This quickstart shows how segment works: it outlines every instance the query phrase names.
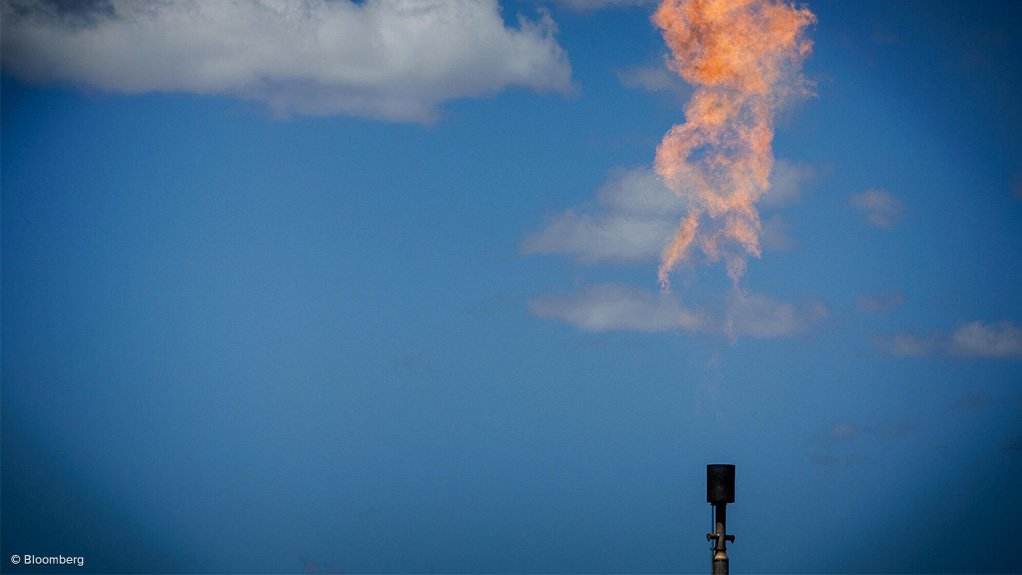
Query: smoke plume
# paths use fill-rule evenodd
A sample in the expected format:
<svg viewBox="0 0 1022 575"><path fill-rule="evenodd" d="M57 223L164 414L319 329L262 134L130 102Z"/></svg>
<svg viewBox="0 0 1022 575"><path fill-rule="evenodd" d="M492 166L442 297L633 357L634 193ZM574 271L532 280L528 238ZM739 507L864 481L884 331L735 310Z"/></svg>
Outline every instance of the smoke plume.
<svg viewBox="0 0 1022 575"><path fill-rule="evenodd" d="M808 88L800 72L801 64L811 51L812 43L805 36L805 29L816 20L806 7L796 7L780 0L664 0L653 17L672 53L667 65L697 89L685 107L685 123L672 127L656 151L655 170L672 191L686 199L690 208L662 253L658 276L663 290L669 290L669 272L697 246L710 262L724 260L729 277L737 285L746 268L746 256L760 256L759 236L761 225L756 203L768 189L773 160L772 148L774 115L779 106L792 95L805 94Z"/></svg>

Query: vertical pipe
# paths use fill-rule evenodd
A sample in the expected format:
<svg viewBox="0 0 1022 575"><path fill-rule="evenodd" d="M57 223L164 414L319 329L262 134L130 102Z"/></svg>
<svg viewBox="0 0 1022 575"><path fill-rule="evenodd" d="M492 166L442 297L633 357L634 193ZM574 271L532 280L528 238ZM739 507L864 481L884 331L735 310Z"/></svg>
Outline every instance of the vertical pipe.
<svg viewBox="0 0 1022 575"><path fill-rule="evenodd" d="M734 535L727 535L726 520L726 505L735 501L735 466L730 464L707 465L707 502L713 506L714 516L713 532L706 535L707 540L713 542L711 549L713 553L711 575L729 575L729 559L726 552L726 543L734 540Z"/></svg>
<svg viewBox="0 0 1022 575"><path fill-rule="evenodd" d="M712 575L729 575L729 561L726 552L726 503L719 503L714 505L715 513L714 537L715 541L714 548L714 554L712 560Z"/></svg>

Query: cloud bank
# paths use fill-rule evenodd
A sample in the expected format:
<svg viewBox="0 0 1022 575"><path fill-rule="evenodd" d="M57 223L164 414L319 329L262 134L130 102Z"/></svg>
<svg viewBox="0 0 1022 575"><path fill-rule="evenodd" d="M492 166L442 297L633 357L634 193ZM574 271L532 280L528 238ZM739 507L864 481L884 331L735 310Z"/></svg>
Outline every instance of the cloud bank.
<svg viewBox="0 0 1022 575"><path fill-rule="evenodd" d="M515 85L539 91L567 92L571 87L571 69L566 55L555 39L556 26L547 14L533 20L519 18L516 28L505 26L496 0L366 0L358 4L349 0L289 2L272 0L143 2L132 0L72 3L2 0L2 63L4 71L31 82L56 82L127 93L168 92L225 95L266 103L276 114L353 115L400 121L430 121L436 117L439 105L447 100L491 94Z"/></svg>
<svg viewBox="0 0 1022 575"><path fill-rule="evenodd" d="M796 304L776 301L764 295L737 290L707 309L686 307L669 294L652 292L613 284L601 284L571 294L545 295L531 301L530 310L538 317L566 322L584 331L638 331L657 332L679 330L714 334L728 337L779 338L805 333L827 317L827 308L819 301ZM594 200L550 217L542 228L528 235L519 247L524 254L560 254L586 265L656 261L674 233L678 220L689 208L687 190L671 191L649 166L616 171L597 192ZM778 159L771 177L772 184L767 207L776 208L798 200L803 186L814 177L812 169ZM787 233L787 225L778 215L764 221L763 242L765 249L790 249L795 243Z"/></svg>

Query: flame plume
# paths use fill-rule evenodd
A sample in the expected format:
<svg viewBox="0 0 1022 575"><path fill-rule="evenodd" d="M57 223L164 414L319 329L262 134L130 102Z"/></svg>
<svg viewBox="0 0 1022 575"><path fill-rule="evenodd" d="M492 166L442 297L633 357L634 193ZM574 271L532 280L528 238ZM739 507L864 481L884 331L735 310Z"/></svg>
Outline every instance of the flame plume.
<svg viewBox="0 0 1022 575"><path fill-rule="evenodd" d="M653 21L661 30L671 53L668 66L697 88L685 108L685 123L671 128L656 151L655 170L670 189L688 199L689 211L662 255L658 276L663 290L669 290L669 273L696 243L710 262L724 258L729 277L737 285L746 268L746 255L760 257L759 234L761 227L756 202L768 189L773 160L772 148L774 111L791 95L808 93L806 83L800 74L801 62L810 54L812 43L803 34L816 17L806 8L793 6L780 0L665 0L654 14Z"/></svg>

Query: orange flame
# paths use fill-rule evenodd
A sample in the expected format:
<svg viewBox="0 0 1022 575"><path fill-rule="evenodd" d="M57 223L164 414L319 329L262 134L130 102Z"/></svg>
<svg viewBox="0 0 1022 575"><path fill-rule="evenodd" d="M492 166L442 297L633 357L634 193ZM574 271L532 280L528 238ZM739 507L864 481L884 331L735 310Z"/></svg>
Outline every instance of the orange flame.
<svg viewBox="0 0 1022 575"><path fill-rule="evenodd" d="M687 254L697 239L704 255L712 262L724 257L728 275L736 285L746 269L746 255L760 257L759 234L761 226L756 203L768 189L773 160L772 148L774 111L791 95L807 93L806 83L800 74L801 63L811 51L812 43L803 34L816 17L805 7L797 8L780 0L664 0L653 17L673 55L667 65L697 89L685 107L685 123L671 128L656 151L655 169L668 187L689 199L690 211L663 252L658 275L663 290L669 290L669 273ZM704 215L710 220L701 225Z"/></svg>

